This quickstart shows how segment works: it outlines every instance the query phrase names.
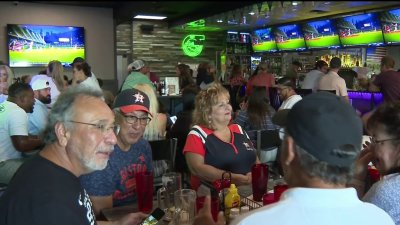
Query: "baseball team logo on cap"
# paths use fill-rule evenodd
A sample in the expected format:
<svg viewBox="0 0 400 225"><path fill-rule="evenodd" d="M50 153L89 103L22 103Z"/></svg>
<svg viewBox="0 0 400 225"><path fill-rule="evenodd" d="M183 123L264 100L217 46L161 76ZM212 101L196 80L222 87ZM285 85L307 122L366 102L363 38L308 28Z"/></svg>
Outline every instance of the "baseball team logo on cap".
<svg viewBox="0 0 400 225"><path fill-rule="evenodd" d="M139 102L143 103L144 98L143 94L142 96L139 92L137 93L134 95L133 95L136 99L135 98L135 102Z"/></svg>

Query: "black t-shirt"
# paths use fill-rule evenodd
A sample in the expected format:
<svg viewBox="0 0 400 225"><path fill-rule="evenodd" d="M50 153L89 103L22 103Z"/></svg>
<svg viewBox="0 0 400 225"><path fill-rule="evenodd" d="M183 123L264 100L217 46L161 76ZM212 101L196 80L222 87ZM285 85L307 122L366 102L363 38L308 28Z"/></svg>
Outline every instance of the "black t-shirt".
<svg viewBox="0 0 400 225"><path fill-rule="evenodd" d="M73 174L67 170L38 155L21 166L11 181L6 191L0 198L0 224L5 225L96 225L96 220L92 208L92 204L87 193L81 186L78 178Z"/></svg>

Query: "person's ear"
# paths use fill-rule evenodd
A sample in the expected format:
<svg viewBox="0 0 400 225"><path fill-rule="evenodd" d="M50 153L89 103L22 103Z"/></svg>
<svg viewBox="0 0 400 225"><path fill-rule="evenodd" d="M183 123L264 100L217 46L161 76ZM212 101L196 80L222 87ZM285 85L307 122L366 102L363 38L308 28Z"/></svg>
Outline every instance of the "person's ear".
<svg viewBox="0 0 400 225"><path fill-rule="evenodd" d="M57 137L58 142L61 146L65 147L67 144L70 137L70 131L68 131L64 124L60 122L57 122L55 126L55 133Z"/></svg>

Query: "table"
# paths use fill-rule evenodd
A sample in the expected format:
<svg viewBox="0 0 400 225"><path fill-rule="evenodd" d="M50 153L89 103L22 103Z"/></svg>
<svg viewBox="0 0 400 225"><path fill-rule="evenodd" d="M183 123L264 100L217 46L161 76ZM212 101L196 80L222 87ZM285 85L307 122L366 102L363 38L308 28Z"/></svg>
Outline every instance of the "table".
<svg viewBox="0 0 400 225"><path fill-rule="evenodd" d="M136 203L131 204L122 206L104 209L101 212L104 217L107 221L115 221L120 219L130 213L134 213L139 211L137 206L137 203ZM167 221L161 220L156 224L161 225L167 225L168 223ZM157 201L155 200L153 200L153 208L154 210L157 206Z"/></svg>

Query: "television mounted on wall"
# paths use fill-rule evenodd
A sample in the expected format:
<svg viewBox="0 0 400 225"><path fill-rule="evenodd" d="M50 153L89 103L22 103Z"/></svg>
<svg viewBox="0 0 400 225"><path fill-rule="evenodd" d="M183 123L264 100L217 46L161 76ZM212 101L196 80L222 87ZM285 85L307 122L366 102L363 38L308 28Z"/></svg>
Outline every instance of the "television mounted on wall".
<svg viewBox="0 0 400 225"><path fill-rule="evenodd" d="M252 47L254 52L275 52L278 50L276 44L275 39L272 33L272 28L266 28L264 29L259 29L252 32Z"/></svg>
<svg viewBox="0 0 400 225"><path fill-rule="evenodd" d="M10 67L38 67L47 65L51 60L59 60L64 66L68 66L77 57L85 58L85 44L84 27L61 26L41 25L17 24L8 24L7 27L9 62Z"/></svg>
<svg viewBox="0 0 400 225"><path fill-rule="evenodd" d="M280 26L273 29L273 32L277 46L279 51L295 50L299 51L306 50L306 46L305 42L300 26L296 24L291 24L293 25Z"/></svg>
<svg viewBox="0 0 400 225"><path fill-rule="evenodd" d="M331 48L337 48L341 47L338 32L337 34L336 29L332 24L331 20L327 19L326 20L314 21L303 24L302 29L306 45L308 49Z"/></svg>
<svg viewBox="0 0 400 225"><path fill-rule="evenodd" d="M400 9L395 9L391 10L385 11L380 14L380 19L384 38L384 42L387 44L400 44Z"/></svg>
<svg viewBox="0 0 400 225"><path fill-rule="evenodd" d="M380 22L376 13L370 13L340 18L336 20L336 23L339 34L340 40L343 47L354 46L380 46L384 43L382 31Z"/></svg>

